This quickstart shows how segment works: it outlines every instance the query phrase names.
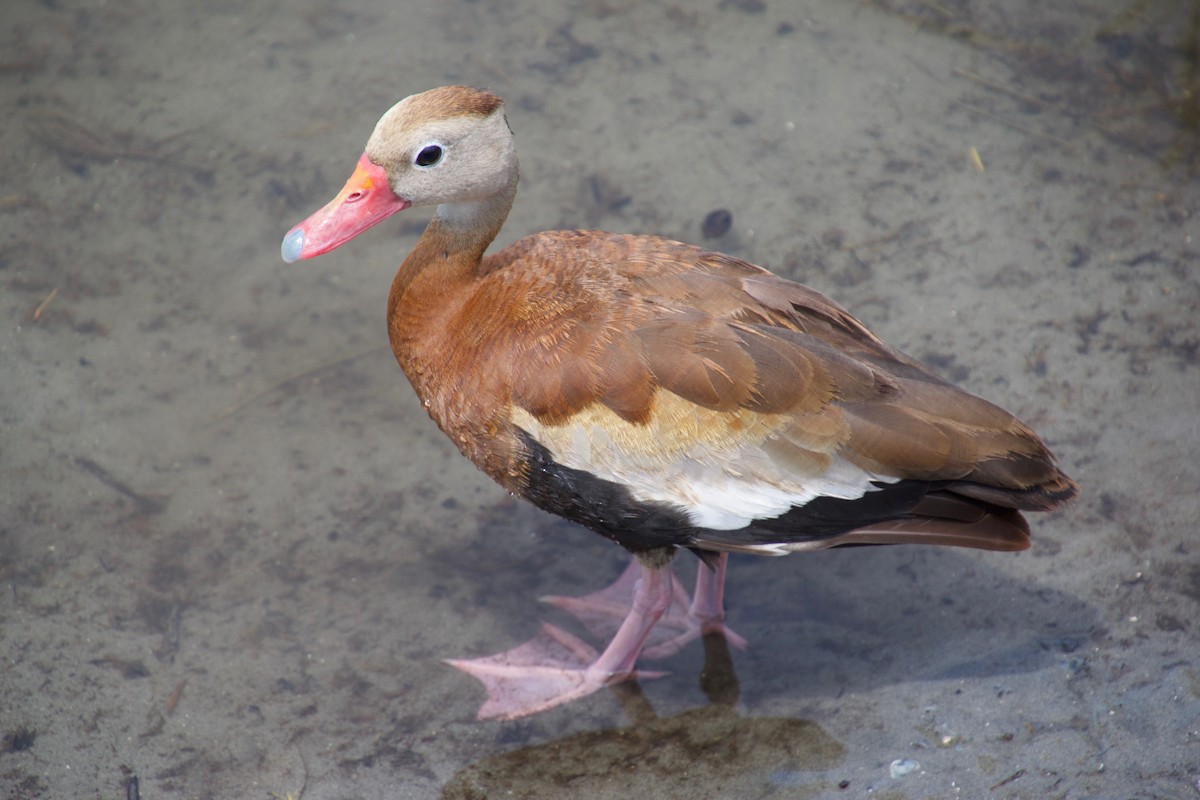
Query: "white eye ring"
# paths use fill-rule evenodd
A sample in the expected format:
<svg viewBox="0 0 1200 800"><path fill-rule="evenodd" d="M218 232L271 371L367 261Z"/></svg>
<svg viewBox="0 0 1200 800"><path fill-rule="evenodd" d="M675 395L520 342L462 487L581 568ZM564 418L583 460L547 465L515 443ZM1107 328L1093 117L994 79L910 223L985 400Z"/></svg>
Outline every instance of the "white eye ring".
<svg viewBox="0 0 1200 800"><path fill-rule="evenodd" d="M414 165L421 168L427 168L432 167L440 163L444 155L445 149L441 144L435 142L431 142L419 148L413 158Z"/></svg>

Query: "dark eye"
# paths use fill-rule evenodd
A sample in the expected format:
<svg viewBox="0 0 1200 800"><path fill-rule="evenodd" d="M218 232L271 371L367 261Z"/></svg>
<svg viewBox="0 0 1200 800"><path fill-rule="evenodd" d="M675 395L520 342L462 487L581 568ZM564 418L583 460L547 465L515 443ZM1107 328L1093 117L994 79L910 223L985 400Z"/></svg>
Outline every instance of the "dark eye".
<svg viewBox="0 0 1200 800"><path fill-rule="evenodd" d="M443 148L437 145L427 145L419 151L414 160L416 165L422 167L429 167L439 162L443 154Z"/></svg>

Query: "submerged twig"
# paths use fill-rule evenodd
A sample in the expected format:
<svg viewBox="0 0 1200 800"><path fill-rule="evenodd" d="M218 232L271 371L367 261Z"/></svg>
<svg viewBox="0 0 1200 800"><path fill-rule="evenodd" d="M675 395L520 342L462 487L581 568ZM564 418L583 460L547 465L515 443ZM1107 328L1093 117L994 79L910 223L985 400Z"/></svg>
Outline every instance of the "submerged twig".
<svg viewBox="0 0 1200 800"><path fill-rule="evenodd" d="M341 356L326 363L305 369L281 379L217 414L209 424L214 424L237 413L275 391L331 368L340 366L381 350L386 349L381 345L377 345L347 356Z"/></svg>
<svg viewBox="0 0 1200 800"><path fill-rule="evenodd" d="M115 133L102 131L75 121L71 116L49 109L40 109L30 114L26 123L27 129L41 143L68 158L108 162L120 159L137 160L160 164L190 172L200 180L211 180L213 170L182 161L173 154L162 150L164 144L183 135L178 133L156 142L134 142L131 134L119 136ZM120 140L130 139L129 144Z"/></svg>
<svg viewBox="0 0 1200 800"><path fill-rule="evenodd" d="M166 503L161 500L140 494L115 477L107 470L91 459L80 456L74 456L74 462L97 478L103 483L116 491L134 501L140 513L145 514L159 514L166 510Z"/></svg>
<svg viewBox="0 0 1200 800"><path fill-rule="evenodd" d="M166 702L164 710L166 716L170 716L173 712L181 699L188 680L187 678L183 678L178 684Z"/></svg>
<svg viewBox="0 0 1200 800"><path fill-rule="evenodd" d="M1023 93L961 67L954 67L953 72L958 75L980 84L988 88L1008 95L1024 103L1044 108L1053 108L1059 110L1063 110L1056 105L1040 99L1031 95Z"/></svg>
<svg viewBox="0 0 1200 800"><path fill-rule="evenodd" d="M30 316L33 322L38 322L46 309L59 293L60 288L55 286L49 293L33 311Z"/></svg>
<svg viewBox="0 0 1200 800"><path fill-rule="evenodd" d="M1075 153L1075 148L1072 143L1062 138L1023 126L1003 116L966 102L952 98L951 102L969 111L993 120L1012 129L1032 137L1039 138L1063 148L1070 153Z"/></svg>

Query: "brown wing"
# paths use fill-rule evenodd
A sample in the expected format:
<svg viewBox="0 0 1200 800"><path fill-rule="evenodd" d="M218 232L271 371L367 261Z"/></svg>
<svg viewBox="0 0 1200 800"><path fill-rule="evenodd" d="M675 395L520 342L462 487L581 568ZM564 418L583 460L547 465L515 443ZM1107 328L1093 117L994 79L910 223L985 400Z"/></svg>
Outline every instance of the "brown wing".
<svg viewBox="0 0 1200 800"><path fill-rule="evenodd" d="M742 261L659 238L571 232L535 236L518 247L511 262L535 264L543 282L526 295L528 331L517 329L511 342L513 403L546 426L559 426L598 403L640 430L635 447L650 458L659 442L661 458L671 458L672 429L693 427L679 416L694 415L712 429L699 438L718 446L757 426L763 433L760 443L777 461L797 463L800 474L822 467L833 452L874 473L908 479L956 481L956 491L1005 506L1036 509L1053 506L1076 491L1036 434L1004 410L947 383L888 346L828 297ZM546 263L557 265L547 278Z"/></svg>

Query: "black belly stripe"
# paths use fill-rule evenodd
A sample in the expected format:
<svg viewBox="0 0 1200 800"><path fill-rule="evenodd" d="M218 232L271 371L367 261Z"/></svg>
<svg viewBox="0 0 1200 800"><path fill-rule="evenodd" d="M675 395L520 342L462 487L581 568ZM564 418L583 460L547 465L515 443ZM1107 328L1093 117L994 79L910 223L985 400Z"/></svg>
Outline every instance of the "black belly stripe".
<svg viewBox="0 0 1200 800"><path fill-rule="evenodd" d="M539 443L527 432L517 428L529 455L528 485L521 494L540 508L585 526L617 542L632 552L642 552L658 548L686 546L698 531L682 510L663 504L641 502L635 499L626 486L602 479L586 471L568 468L556 462L547 448Z"/></svg>
<svg viewBox="0 0 1200 800"><path fill-rule="evenodd" d="M906 517L927 493L942 488L947 482L904 480L889 484L876 484L877 489L853 500L820 497L774 518L761 519L737 530L712 530L691 524L685 510L670 504L638 501L624 485L597 477L587 471L569 468L555 461L550 452L527 432L517 428L528 455L528 482L521 496L541 508L600 533L635 553L666 547L693 547L703 539L743 545L806 542L832 537L866 525Z"/></svg>

